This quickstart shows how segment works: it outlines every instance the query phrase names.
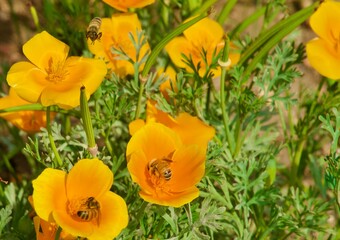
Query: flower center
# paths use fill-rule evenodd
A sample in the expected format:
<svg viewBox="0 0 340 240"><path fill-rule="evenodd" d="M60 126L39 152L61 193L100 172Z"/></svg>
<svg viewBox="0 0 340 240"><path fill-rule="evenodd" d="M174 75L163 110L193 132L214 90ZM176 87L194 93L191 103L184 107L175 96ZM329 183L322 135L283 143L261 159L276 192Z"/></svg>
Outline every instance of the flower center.
<svg viewBox="0 0 340 240"><path fill-rule="evenodd" d="M87 198L79 199L75 199L68 202L67 206L68 208L67 210L70 216L74 219L78 221L85 222L90 222L95 221L96 224L99 225L100 211L100 205L98 201L93 197L89 197Z"/></svg>
<svg viewBox="0 0 340 240"><path fill-rule="evenodd" d="M163 189L165 187L166 183L170 181L172 177L172 172L171 168L172 160L169 159L165 157L164 158L151 160L148 165L147 168L149 175L150 180L154 187Z"/></svg>
<svg viewBox="0 0 340 240"><path fill-rule="evenodd" d="M65 62L63 61L54 61L53 57L48 60L48 67L46 70L47 74L46 80L55 83L57 83L62 81L68 73L65 69Z"/></svg>

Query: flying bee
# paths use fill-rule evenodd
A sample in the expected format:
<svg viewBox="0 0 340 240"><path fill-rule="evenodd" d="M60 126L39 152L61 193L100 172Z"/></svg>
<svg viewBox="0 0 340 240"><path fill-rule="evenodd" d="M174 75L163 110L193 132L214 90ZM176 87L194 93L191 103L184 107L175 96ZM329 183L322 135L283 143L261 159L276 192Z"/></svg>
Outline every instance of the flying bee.
<svg viewBox="0 0 340 240"><path fill-rule="evenodd" d="M165 158L161 158L163 159L154 159L151 161L150 162L148 166L148 170L152 176L153 175L157 177L157 178L161 178L162 177L167 181L169 181L170 180L172 176L172 172L170 166L170 165L172 162L172 160Z"/></svg>
<svg viewBox="0 0 340 240"><path fill-rule="evenodd" d="M101 18L97 17L96 17L91 20L87 29L86 36L87 40L89 37L94 45L95 40L100 40L102 36L102 34L103 33L99 32L101 26L101 22L102 22Z"/></svg>
<svg viewBox="0 0 340 240"><path fill-rule="evenodd" d="M98 201L93 197L88 197L80 206L80 207L77 212L77 216L83 221L88 222L92 221L93 219L97 219L97 225L99 225L100 207L100 205Z"/></svg>

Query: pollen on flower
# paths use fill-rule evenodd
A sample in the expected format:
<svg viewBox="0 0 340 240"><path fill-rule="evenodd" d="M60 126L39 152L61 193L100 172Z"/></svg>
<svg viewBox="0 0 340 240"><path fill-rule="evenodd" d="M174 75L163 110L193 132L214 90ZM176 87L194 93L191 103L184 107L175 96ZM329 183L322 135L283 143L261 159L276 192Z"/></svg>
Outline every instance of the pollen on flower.
<svg viewBox="0 0 340 240"><path fill-rule="evenodd" d="M63 81L63 80L68 73L66 69L65 68L65 62L63 61L58 61L54 62L54 60L51 56L48 61L48 67L46 70L47 74L46 80L51 82L56 83Z"/></svg>
<svg viewBox="0 0 340 240"><path fill-rule="evenodd" d="M89 198L75 199L72 200L67 203L67 211L72 218L78 221L84 222L88 222L95 221L97 225L99 225L100 207L100 203L93 197L87 197Z"/></svg>
<svg viewBox="0 0 340 240"><path fill-rule="evenodd" d="M147 167L147 171L149 176L149 179L153 185L156 189L162 189L164 190L166 183L171 180L172 176L172 170L171 168L172 160L167 158L163 158L159 159L152 159L149 163Z"/></svg>

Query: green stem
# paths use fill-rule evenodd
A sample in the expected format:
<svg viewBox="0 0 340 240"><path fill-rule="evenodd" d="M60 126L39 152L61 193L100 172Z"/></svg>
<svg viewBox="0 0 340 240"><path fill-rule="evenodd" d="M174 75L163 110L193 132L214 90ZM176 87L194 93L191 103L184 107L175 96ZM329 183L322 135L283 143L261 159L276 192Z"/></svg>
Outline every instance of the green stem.
<svg viewBox="0 0 340 240"><path fill-rule="evenodd" d="M57 167L61 167L63 164L63 163L57 150L52 133L51 127L50 114L51 116L50 110L50 106L48 106L46 112L46 124L48 135L49 140L51 145L52 150L55 156L54 161L54 162Z"/></svg>
<svg viewBox="0 0 340 240"><path fill-rule="evenodd" d="M210 103L211 91L212 87L210 86L212 86L211 79L209 79L208 84L208 86L206 98L205 111L207 117L209 114Z"/></svg>
<svg viewBox="0 0 340 240"><path fill-rule="evenodd" d="M236 145L233 153L233 157L239 156L238 155L241 149L242 143L243 142L242 139L242 130L241 126L242 120L240 116L240 113L238 113L239 116L236 123L235 133Z"/></svg>
<svg viewBox="0 0 340 240"><path fill-rule="evenodd" d="M188 223L189 227L191 227L193 223L192 215L191 211L191 207L190 203L188 203L184 205L184 208L187 214L188 219Z"/></svg>
<svg viewBox="0 0 340 240"><path fill-rule="evenodd" d="M109 134L108 134L103 131L102 135L104 136L105 141L105 145L110 154L110 155L113 159L114 155L114 154L112 146L109 140Z"/></svg>
<svg viewBox="0 0 340 240"><path fill-rule="evenodd" d="M135 115L135 120L139 118L140 117L141 107L142 99L144 91L145 83L142 79L140 82L140 86L139 90L138 99Z"/></svg>
<svg viewBox="0 0 340 240"><path fill-rule="evenodd" d="M229 130L229 117L227 113L225 103L227 100L227 98L225 98L225 84L226 80L227 70L225 67L221 67L221 71L220 86L220 102L223 120L224 127L225 133L229 147L230 147L231 151L233 151L235 146L233 139L232 141L232 136ZM223 51L222 60L222 62L226 62L228 60L229 56L229 39L227 36L225 39L225 43Z"/></svg>
<svg viewBox="0 0 340 240"><path fill-rule="evenodd" d="M86 91L85 87L81 87L80 92L80 107L83 124L84 129L86 133L88 144L88 149L92 156L95 158L98 152L97 144L96 144L94 136L94 132L89 108L86 95Z"/></svg>
<svg viewBox="0 0 340 240"><path fill-rule="evenodd" d="M59 240L60 239L60 235L62 231L62 228L60 227L59 226L55 235L55 240Z"/></svg>
<svg viewBox="0 0 340 240"><path fill-rule="evenodd" d="M266 8L268 7L263 7L257 10L251 15L245 19L236 27L230 32L230 38L232 38L236 35L243 31L245 29L260 17L265 14Z"/></svg>
<svg viewBox="0 0 340 240"><path fill-rule="evenodd" d="M222 24L223 26L224 21L225 22L229 15L231 11L237 2L237 0L230 0L228 1L227 1L222 10L220 14L217 19L217 20L221 26Z"/></svg>

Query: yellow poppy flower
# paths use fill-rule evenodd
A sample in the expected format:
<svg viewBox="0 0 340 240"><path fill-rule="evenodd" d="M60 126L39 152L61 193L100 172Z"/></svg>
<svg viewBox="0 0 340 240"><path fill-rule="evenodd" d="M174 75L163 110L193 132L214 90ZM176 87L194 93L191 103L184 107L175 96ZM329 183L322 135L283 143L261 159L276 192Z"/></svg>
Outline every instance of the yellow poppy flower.
<svg viewBox="0 0 340 240"><path fill-rule="evenodd" d="M155 107L156 102L148 100L147 105L147 112L146 123L153 122L160 123L175 131L181 139L182 142L187 145L194 144L199 145L202 149L206 149L209 141L213 138L215 134L215 130L211 127L204 123L196 117L194 117L187 113L181 113L175 118L164 112ZM130 123L129 128L130 134L133 135L145 124L143 120L139 119Z"/></svg>
<svg viewBox="0 0 340 240"><path fill-rule="evenodd" d="M30 61L19 62L14 64L10 69L7 76L7 81L10 86L15 89L16 93L22 98L29 102L34 103L39 102L44 106L57 105L62 108L67 109L75 107L80 104L80 87L85 86L88 99L99 86L103 80L107 71L105 63L101 60L81 57L68 57L69 46L55 38L45 31L43 31L32 38L24 44L23 49L24 54Z"/></svg>
<svg viewBox="0 0 340 240"><path fill-rule="evenodd" d="M10 122L15 126L24 131L31 133L39 132L41 127L46 127L46 111L19 111L17 112L0 113L0 117L5 119ZM10 95L0 98L0 110L5 109L11 107L21 106L31 104L19 97L14 90L10 87L9 94ZM52 117L56 116L53 112Z"/></svg>
<svg viewBox="0 0 340 240"><path fill-rule="evenodd" d="M141 8L151 4L155 2L155 0L116 0L102 0L106 3L112 7L118 10L125 12L127 12L128 8Z"/></svg>
<svg viewBox="0 0 340 240"><path fill-rule="evenodd" d="M173 63L177 66L181 68L185 68L188 72L192 72L192 69L187 65L183 59L182 54L183 54L189 58L191 58L196 67L200 62L199 76L203 77L206 72L206 68L212 63L213 54L216 50L216 55L224 46L224 42L223 38L224 34L223 28L215 21L208 18L203 19L187 29L183 33L184 36L177 37L172 40L166 45L165 49L169 55ZM231 66L236 64L239 60L240 54L236 52L235 47L231 44L230 52L229 57L231 61ZM211 71L215 77L221 74L219 69L212 69ZM206 58L208 65L206 65L203 59L202 54L202 49L206 50Z"/></svg>
<svg viewBox="0 0 340 240"><path fill-rule="evenodd" d="M335 80L340 79L340 9L340 2L332 1L324 1L319 7L310 18L310 25L313 30L318 36L318 37L308 42L306 46L306 50L308 59L312 67L316 69L320 74L331 79Z"/></svg>
<svg viewBox="0 0 340 240"><path fill-rule="evenodd" d="M100 40L93 43L89 38L87 42L89 49L96 57L104 59L108 64L108 68L120 77L124 77L129 74L134 74L134 69L133 64L126 60L122 59L116 54L112 53L113 48L120 50L124 52L128 55L131 60L135 62L140 60L140 58L144 56L150 48L148 44L143 45L139 53L139 59L136 59L136 55L137 53L135 47L129 37L129 34L132 34L134 38L137 42L137 36L136 32L141 30L141 24L136 14L128 13L123 14L113 14L111 18L102 18L102 21L100 31L103 34Z"/></svg>
<svg viewBox="0 0 340 240"><path fill-rule="evenodd" d="M33 200L36 212L39 217L45 221L54 222L58 225L66 232L74 236L78 236L85 237L89 239L111 239L115 237L127 226L128 220L128 215L126 203L121 197L114 193L109 191L113 182L113 175L109 168L101 161L97 159L82 159L75 164L68 174L63 171L49 168L45 169L33 182Z"/></svg>
<svg viewBox="0 0 340 240"><path fill-rule="evenodd" d="M127 166L133 181L137 183L141 188L140 195L146 201L160 205L178 207L190 202L199 196L199 191L195 185L200 181L204 174L205 170L205 151L197 145L183 145L178 135L171 129L161 124L149 122L133 135L128 144L126 153L128 161Z"/></svg>

